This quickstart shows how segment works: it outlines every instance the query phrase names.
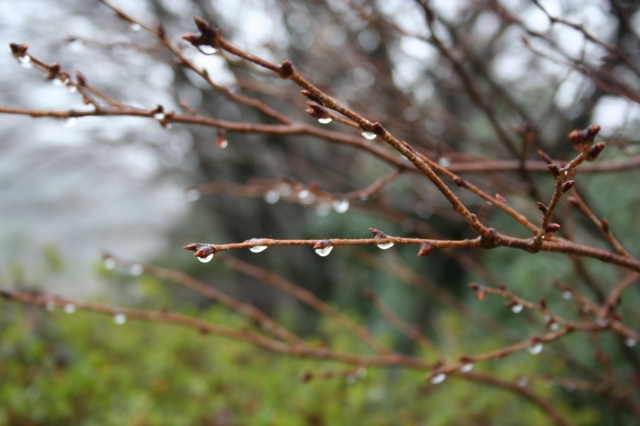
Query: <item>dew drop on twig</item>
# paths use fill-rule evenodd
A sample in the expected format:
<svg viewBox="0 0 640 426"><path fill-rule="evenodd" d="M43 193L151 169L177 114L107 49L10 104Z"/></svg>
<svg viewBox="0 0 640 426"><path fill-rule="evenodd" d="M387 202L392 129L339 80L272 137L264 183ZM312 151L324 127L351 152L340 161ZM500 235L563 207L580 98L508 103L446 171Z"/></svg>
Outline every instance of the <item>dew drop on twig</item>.
<svg viewBox="0 0 640 426"><path fill-rule="evenodd" d="M536 343L536 344L529 346L527 350L532 355L536 355L540 354L543 348L543 344L541 343Z"/></svg>
<svg viewBox="0 0 640 426"><path fill-rule="evenodd" d="M63 124L63 127L68 128L70 128L74 126L77 122L77 118L75 117L70 117L66 119Z"/></svg>
<svg viewBox="0 0 640 426"><path fill-rule="evenodd" d="M637 343L637 341L633 338L629 338L625 339L625 345L628 347L635 347Z"/></svg>
<svg viewBox="0 0 640 426"><path fill-rule="evenodd" d="M332 250L333 248L334 247L330 245L328 246L323 248L319 248L314 251L319 255L319 256L324 257L328 256Z"/></svg>
<svg viewBox="0 0 640 426"><path fill-rule="evenodd" d="M140 264L139 264L135 263L137 264L132 264L129 269L129 273L134 276L141 276L144 271L144 267Z"/></svg>
<svg viewBox="0 0 640 426"><path fill-rule="evenodd" d="M200 190L196 188L192 188L194 189L190 189L186 192L186 196L187 200L192 202L197 200L200 198L201 194Z"/></svg>
<svg viewBox="0 0 640 426"><path fill-rule="evenodd" d="M473 368L473 364L471 363L466 363L468 364L464 364L460 369L460 370L462 373L466 373L470 372Z"/></svg>
<svg viewBox="0 0 640 426"><path fill-rule="evenodd" d="M446 376L444 373L440 373L431 378L430 382L433 384L439 384L443 382L446 378Z"/></svg>
<svg viewBox="0 0 640 426"><path fill-rule="evenodd" d="M254 253L259 253L267 249L267 246L254 246L250 248L250 251ZM248 241L250 242L257 242L261 240L254 238L253 238Z"/></svg>
<svg viewBox="0 0 640 426"><path fill-rule="evenodd" d="M76 306L73 304L69 303L64 305L63 310L65 313L70 314L74 313L76 310Z"/></svg>
<svg viewBox="0 0 640 426"><path fill-rule="evenodd" d="M572 293L569 291L565 291L562 293L562 297L567 300L573 299L572 298Z"/></svg>
<svg viewBox="0 0 640 426"><path fill-rule="evenodd" d="M19 61L20 63L23 68L29 69L33 67L33 65L31 57L29 55L25 55L21 57L20 56Z"/></svg>
<svg viewBox="0 0 640 426"><path fill-rule="evenodd" d="M364 138L368 140L372 140L376 138L377 135L371 132L365 131L364 131L361 133Z"/></svg>
<svg viewBox="0 0 640 426"><path fill-rule="evenodd" d="M523 305L519 304L516 304L511 307L512 312L517 314L521 312L522 312L523 308L524 308Z"/></svg>
<svg viewBox="0 0 640 426"><path fill-rule="evenodd" d="M328 117L324 117L326 118L319 118L318 121L319 123L324 124L328 124L332 122L332 118Z"/></svg>
<svg viewBox="0 0 640 426"><path fill-rule="evenodd" d="M280 199L280 193L276 190L269 190L264 196L264 201L269 204L273 204L277 203Z"/></svg>
<svg viewBox="0 0 640 426"><path fill-rule="evenodd" d="M120 325L124 324L126 321L126 315L122 313L118 313L113 316L113 320L115 324Z"/></svg>
<svg viewBox="0 0 640 426"><path fill-rule="evenodd" d="M349 200L345 199L339 200L337 199L333 201L333 207L336 212L340 214L345 213L349 208L349 204L350 206Z"/></svg>
<svg viewBox="0 0 640 426"><path fill-rule="evenodd" d="M136 32L141 30L141 25L136 23L133 23L130 27L132 31L136 31Z"/></svg>
<svg viewBox="0 0 640 426"><path fill-rule="evenodd" d="M117 262L114 258L110 257L106 257L103 262L104 268L108 270L112 270L116 267L117 263Z"/></svg>
<svg viewBox="0 0 640 426"><path fill-rule="evenodd" d="M226 139L221 139L217 141L217 146L221 149L225 149L227 146L228 148L228 140Z"/></svg>
<svg viewBox="0 0 640 426"><path fill-rule="evenodd" d="M162 112L156 112L155 114L154 112L153 118L159 121L164 119L165 118L165 114Z"/></svg>
<svg viewBox="0 0 640 426"><path fill-rule="evenodd" d="M218 50L214 47L209 45L199 45L197 47L200 52L205 55L212 55L216 53L217 51Z"/></svg>
<svg viewBox="0 0 640 426"><path fill-rule="evenodd" d="M212 253L205 257L197 257L198 260L203 263L207 263L211 261L214 255Z"/></svg>
<svg viewBox="0 0 640 426"><path fill-rule="evenodd" d="M316 215L320 217L324 217L328 216L331 210L331 203L323 202L321 202L316 206L315 211Z"/></svg>
<svg viewBox="0 0 640 426"><path fill-rule="evenodd" d="M451 161L449 158L445 157L441 157L438 161L438 164L443 167L448 167L451 165Z"/></svg>

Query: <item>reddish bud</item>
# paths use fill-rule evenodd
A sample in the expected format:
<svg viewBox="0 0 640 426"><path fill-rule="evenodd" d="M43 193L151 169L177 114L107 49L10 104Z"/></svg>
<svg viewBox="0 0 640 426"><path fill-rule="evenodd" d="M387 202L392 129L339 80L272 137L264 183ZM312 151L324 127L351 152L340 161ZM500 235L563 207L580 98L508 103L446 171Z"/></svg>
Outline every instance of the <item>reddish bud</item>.
<svg viewBox="0 0 640 426"><path fill-rule="evenodd" d="M547 308L546 302L544 298L540 298L539 303L540 307L542 310L546 310Z"/></svg>
<svg viewBox="0 0 640 426"><path fill-rule="evenodd" d="M475 295L478 301L483 301L485 297L485 291L484 287L478 284L474 283L469 283L468 287L475 291Z"/></svg>
<svg viewBox="0 0 640 426"><path fill-rule="evenodd" d="M578 199L572 196L568 196L567 199L567 201L571 204L575 206L579 206L579 204L580 204Z"/></svg>
<svg viewBox="0 0 640 426"><path fill-rule="evenodd" d="M313 377L314 376L310 373L303 373L305 374L301 374L298 378L298 381L301 383L306 383L310 381Z"/></svg>
<svg viewBox="0 0 640 426"><path fill-rule="evenodd" d="M313 247L314 250L323 249L324 249L333 245L331 243L329 240L323 240L316 242Z"/></svg>
<svg viewBox="0 0 640 426"><path fill-rule="evenodd" d="M362 292L363 297L367 299L368 300L372 301L376 299L376 295L375 294L372 290L367 288L368 289L364 289Z"/></svg>
<svg viewBox="0 0 640 426"><path fill-rule="evenodd" d="M548 210L548 208L545 204L541 202L537 202L537 206L540 211L544 214L546 214Z"/></svg>
<svg viewBox="0 0 640 426"><path fill-rule="evenodd" d="M597 159L597 158L605 147L607 145L603 142L599 142L592 146L588 153L587 152L586 159L588 161L593 161Z"/></svg>
<svg viewBox="0 0 640 426"><path fill-rule="evenodd" d="M319 105L311 102L306 102L309 107L306 111L310 116L317 118L325 118L330 116L329 112L326 109Z"/></svg>
<svg viewBox="0 0 640 426"><path fill-rule="evenodd" d="M379 122L376 122L372 125L371 130L372 132L376 134L381 136L382 135L385 133L385 129L384 128Z"/></svg>
<svg viewBox="0 0 640 426"><path fill-rule="evenodd" d="M569 180L562 185L562 193L566 193L569 190L574 186L575 182L574 180Z"/></svg>
<svg viewBox="0 0 640 426"><path fill-rule="evenodd" d="M23 44L10 43L9 45L13 55L16 56L23 56L27 53L28 45L23 43Z"/></svg>
<svg viewBox="0 0 640 426"><path fill-rule="evenodd" d="M285 59L282 63L278 72L278 74L281 78L286 79L290 78L293 74L294 72L294 68L291 62Z"/></svg>
<svg viewBox="0 0 640 426"><path fill-rule="evenodd" d="M79 71L76 71L76 77L78 85L83 86L87 85L86 84L86 79L83 74Z"/></svg>
<svg viewBox="0 0 640 426"><path fill-rule="evenodd" d="M506 289L507 288L503 285L505 284L500 283L499 282L498 287L500 290L505 291Z"/></svg>
<svg viewBox="0 0 640 426"><path fill-rule="evenodd" d="M302 90L299 92L310 100L320 105L324 105L324 102L319 98L312 94L310 91L306 90Z"/></svg>
<svg viewBox="0 0 640 426"><path fill-rule="evenodd" d="M431 253L434 249L435 247L431 244L427 243L423 243L418 253L418 256L421 257L426 256Z"/></svg>
<svg viewBox="0 0 640 426"><path fill-rule="evenodd" d="M463 179L457 176L452 180L458 185L458 186L464 188L466 185L466 181Z"/></svg>
<svg viewBox="0 0 640 426"><path fill-rule="evenodd" d="M585 153L590 149L593 144L595 136L596 136L600 129L600 126L595 124L583 130L574 130L570 132L568 136L571 143L576 151L583 153Z"/></svg>
<svg viewBox="0 0 640 426"><path fill-rule="evenodd" d="M601 227L603 231L603 232L608 233L609 231L609 223L607 219L603 217L601 221Z"/></svg>
<svg viewBox="0 0 640 426"><path fill-rule="evenodd" d="M60 65L56 62L53 63L53 64L48 67L48 73L45 78L48 80L51 80L57 77L60 71Z"/></svg>
<svg viewBox="0 0 640 426"><path fill-rule="evenodd" d="M495 197L498 202L504 205L508 205L508 204L507 200L501 195L502 194L496 193Z"/></svg>
<svg viewBox="0 0 640 426"><path fill-rule="evenodd" d="M417 153L413 147L409 144L407 142L403 141L402 143L404 147L405 147L415 155L417 155Z"/></svg>
<svg viewBox="0 0 640 426"><path fill-rule="evenodd" d="M163 24L161 23L160 22L157 26L157 35L159 38L163 40L166 39L166 30Z"/></svg>
<svg viewBox="0 0 640 426"><path fill-rule="evenodd" d="M546 229L545 232L548 233L553 233L557 232L560 228L561 227L559 224L555 223L551 223Z"/></svg>
<svg viewBox="0 0 640 426"><path fill-rule="evenodd" d="M463 355L458 358L458 361L464 363L469 363L473 362L474 358L471 356Z"/></svg>
<svg viewBox="0 0 640 426"><path fill-rule="evenodd" d="M553 161L550 156L541 150L538 150L537 152L540 157L548 164L552 164L553 162Z"/></svg>
<svg viewBox="0 0 640 426"><path fill-rule="evenodd" d="M374 228L369 228L369 231L373 234L375 238L387 238L387 235L381 231Z"/></svg>
<svg viewBox="0 0 640 426"><path fill-rule="evenodd" d="M199 249L194 252L194 257L205 258L217 252L217 251L214 246L207 244L202 247L203 248L197 248Z"/></svg>
<svg viewBox="0 0 640 426"><path fill-rule="evenodd" d="M548 167L554 178L556 178L560 176L560 169L557 165L553 164L549 164Z"/></svg>

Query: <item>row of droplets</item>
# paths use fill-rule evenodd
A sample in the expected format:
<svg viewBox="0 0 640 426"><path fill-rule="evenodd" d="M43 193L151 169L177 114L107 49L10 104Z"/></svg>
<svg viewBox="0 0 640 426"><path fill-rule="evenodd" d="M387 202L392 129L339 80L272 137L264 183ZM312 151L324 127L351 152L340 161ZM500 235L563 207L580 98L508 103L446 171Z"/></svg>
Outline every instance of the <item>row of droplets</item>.
<svg viewBox="0 0 640 426"><path fill-rule="evenodd" d="M125 323L127 319L126 314L119 312L121 313L115 313L112 318L114 323L117 325L121 325ZM67 314L73 314L77 309L76 305L72 303L65 303L62 307L62 311ZM55 311L56 303L52 301L45 302L45 309L50 312Z"/></svg>

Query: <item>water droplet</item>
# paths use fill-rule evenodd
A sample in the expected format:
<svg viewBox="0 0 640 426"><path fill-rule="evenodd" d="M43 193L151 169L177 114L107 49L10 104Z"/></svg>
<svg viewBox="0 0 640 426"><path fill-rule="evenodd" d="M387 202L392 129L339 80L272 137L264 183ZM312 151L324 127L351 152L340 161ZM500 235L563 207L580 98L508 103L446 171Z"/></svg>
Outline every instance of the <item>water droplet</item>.
<svg viewBox="0 0 640 426"><path fill-rule="evenodd" d="M155 114L154 112L153 118L159 121L163 120L165 118L165 114L162 112L156 112Z"/></svg>
<svg viewBox="0 0 640 426"><path fill-rule="evenodd" d="M259 253L267 249L267 246L254 246L250 248L250 251L254 253ZM262 240L258 239L253 238L248 241L250 242L257 242Z"/></svg>
<svg viewBox="0 0 640 426"><path fill-rule="evenodd" d="M225 149L228 145L228 140L226 139L222 139L217 141L217 146L221 149Z"/></svg>
<svg viewBox="0 0 640 426"><path fill-rule="evenodd" d="M292 191L292 189L290 185L285 183L282 183L277 186L277 188L278 192L284 197L291 195Z"/></svg>
<svg viewBox="0 0 640 426"><path fill-rule="evenodd" d="M361 367L356 370L356 374L357 378L362 379L366 377L367 375L367 371L365 368Z"/></svg>
<svg viewBox="0 0 640 426"><path fill-rule="evenodd" d="M274 204L278 202L280 198L280 193L276 190L269 190L264 196L264 201L269 204Z"/></svg>
<svg viewBox="0 0 640 426"><path fill-rule="evenodd" d="M56 78L52 79L52 84L57 87L61 87L63 84L63 83L59 78Z"/></svg>
<svg viewBox="0 0 640 426"><path fill-rule="evenodd" d="M106 257L103 262L104 268L108 270L112 270L116 267L117 263L117 262L114 258L110 257Z"/></svg>
<svg viewBox="0 0 640 426"><path fill-rule="evenodd" d="M67 83L67 88L70 93L75 93L77 92L77 88L75 84L69 83L68 85Z"/></svg>
<svg viewBox="0 0 640 426"><path fill-rule="evenodd" d="M371 132L365 131L364 131L361 133L364 138L368 140L373 140L375 139L377 135Z"/></svg>
<svg viewBox="0 0 640 426"><path fill-rule="evenodd" d="M333 201L333 207L336 212L340 214L345 213L349 208L349 200L346 199L338 200L337 199Z"/></svg>
<svg viewBox="0 0 640 426"><path fill-rule="evenodd" d="M607 326L608 322L609 321L605 318L598 318L597 317L596 322L599 326L603 327Z"/></svg>
<svg viewBox="0 0 640 426"><path fill-rule="evenodd" d="M628 347L635 347L637 343L637 341L633 338L629 338L625 339L625 345Z"/></svg>
<svg viewBox="0 0 640 426"><path fill-rule="evenodd" d="M572 298L572 292L568 291L564 291L562 294L562 297L567 300L573 299Z"/></svg>
<svg viewBox="0 0 640 426"><path fill-rule="evenodd" d="M307 198L310 194L310 192L306 189L302 189L304 190L299 191L297 195L300 200Z"/></svg>
<svg viewBox="0 0 640 426"><path fill-rule="evenodd" d="M18 58L20 63L23 68L29 69L33 67L33 65L31 57L29 55L25 55L19 58Z"/></svg>
<svg viewBox="0 0 640 426"><path fill-rule="evenodd" d="M332 118L328 117L324 117L326 118L319 118L318 121L319 123L324 124L328 124L332 122Z"/></svg>
<svg viewBox="0 0 640 426"><path fill-rule="evenodd" d="M299 191L297 195L301 203L307 205L313 203L315 199L315 196L308 190L306 189L302 189L304 190Z"/></svg>
<svg viewBox="0 0 640 426"><path fill-rule="evenodd" d="M519 376L516 382L517 386L522 387L526 387L528 384L528 378L523 376Z"/></svg>
<svg viewBox="0 0 640 426"><path fill-rule="evenodd" d="M531 355L536 355L540 354L543 348L543 344L541 343L536 343L536 344L529 346L528 351Z"/></svg>
<svg viewBox="0 0 640 426"><path fill-rule="evenodd" d="M461 372L464 373L470 372L473 368L473 364L471 363L466 363L468 364L464 364L460 369Z"/></svg>
<svg viewBox="0 0 640 426"><path fill-rule="evenodd" d="M197 47L200 52L206 55L212 55L216 53L217 51L218 50L214 47L209 45L199 45Z"/></svg>
<svg viewBox="0 0 640 426"><path fill-rule="evenodd" d="M144 271L144 267L140 264L136 264L138 263L131 265L129 269L129 273L134 276L141 276Z"/></svg>
<svg viewBox="0 0 640 426"><path fill-rule="evenodd" d="M430 382L433 384L439 384L443 382L446 378L446 375L443 373L441 373L431 378Z"/></svg>
<svg viewBox="0 0 640 426"><path fill-rule="evenodd" d="M68 128L70 128L74 126L77 122L77 118L75 117L70 117L66 119L63 124L63 127Z"/></svg>
<svg viewBox="0 0 640 426"><path fill-rule="evenodd" d="M331 210L331 203L323 202L322 202L317 205L315 210L316 214L320 217L327 217Z"/></svg>
<svg viewBox="0 0 640 426"><path fill-rule="evenodd" d="M55 303L51 301L47 301L45 305L45 309L50 312L54 310L56 305L55 304Z"/></svg>
<svg viewBox="0 0 640 426"><path fill-rule="evenodd" d="M385 250L390 248L394 246L394 243L392 242L387 243L377 244L378 248Z"/></svg>
<svg viewBox="0 0 640 426"><path fill-rule="evenodd" d="M122 313L118 313L113 316L113 322L118 325L121 325L125 323L127 318L126 319L126 315Z"/></svg>
<svg viewBox="0 0 640 426"><path fill-rule="evenodd" d="M76 306L73 304L69 303L64 305L63 310L65 313L70 314L74 313L76 310Z"/></svg>
<svg viewBox="0 0 640 426"><path fill-rule="evenodd" d="M192 188L194 189L190 189L186 192L186 196L187 200L192 202L197 200L200 198L201 194L200 190L196 188Z"/></svg>
<svg viewBox="0 0 640 426"><path fill-rule="evenodd" d="M451 165L451 161L449 158L445 157L441 157L438 161L438 164L442 167L448 167Z"/></svg>
<svg viewBox="0 0 640 426"><path fill-rule="evenodd" d="M517 304L511 307L512 312L517 314L521 312L522 312L523 308L524 308L523 305Z"/></svg>
<svg viewBox="0 0 640 426"><path fill-rule="evenodd" d="M130 27L132 31L136 31L136 32L141 30L141 25L136 23L133 23Z"/></svg>
<svg viewBox="0 0 640 426"><path fill-rule="evenodd" d="M213 253L205 257L197 257L198 260L203 263L207 263L211 261L214 255L213 256Z"/></svg>
<svg viewBox="0 0 640 426"><path fill-rule="evenodd" d="M557 331L560 327L561 326L557 323L555 322L550 325L550 329L553 331Z"/></svg>
<svg viewBox="0 0 640 426"><path fill-rule="evenodd" d="M334 246L330 245L323 248L319 248L314 251L319 255L319 256L324 257L328 256L332 250Z"/></svg>

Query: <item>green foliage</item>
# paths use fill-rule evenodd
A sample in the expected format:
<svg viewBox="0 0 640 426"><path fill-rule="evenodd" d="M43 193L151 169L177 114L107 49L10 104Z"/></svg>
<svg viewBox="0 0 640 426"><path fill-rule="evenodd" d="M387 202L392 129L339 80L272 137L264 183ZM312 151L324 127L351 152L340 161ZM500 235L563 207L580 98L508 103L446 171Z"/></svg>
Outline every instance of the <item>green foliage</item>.
<svg viewBox="0 0 640 426"><path fill-rule="evenodd" d="M80 312L70 315L56 311L49 314L40 308L0 302L0 364L0 424L151 425L238 424L272 425L369 424L373 425L410 424L446 425L461 424L545 424L548 419L534 406L510 392L454 378L437 387L424 382L425 372L402 369L369 369L366 377L350 384L343 378L315 379L307 383L297 382L297 376L308 371L319 373L327 369L337 372L348 371L348 366L314 360L298 359L257 349L249 345L213 336L200 335L192 330L170 325L130 321L116 326L107 316ZM486 366L504 377L516 377L518 372L535 370L538 357L518 354ZM198 316L211 322L237 328L248 325L243 319L218 307L197 312L191 307L182 313ZM321 323L322 334L332 336L332 347L338 350L353 350L357 345L350 336L327 321ZM441 317L440 326L452 332L464 334L464 326L454 314ZM583 408L571 415L595 421L592 409ZM556 390L540 387L535 389L549 396ZM492 342L485 340L479 350L489 349ZM569 407L561 407L566 414Z"/></svg>

